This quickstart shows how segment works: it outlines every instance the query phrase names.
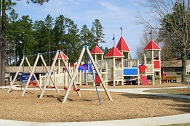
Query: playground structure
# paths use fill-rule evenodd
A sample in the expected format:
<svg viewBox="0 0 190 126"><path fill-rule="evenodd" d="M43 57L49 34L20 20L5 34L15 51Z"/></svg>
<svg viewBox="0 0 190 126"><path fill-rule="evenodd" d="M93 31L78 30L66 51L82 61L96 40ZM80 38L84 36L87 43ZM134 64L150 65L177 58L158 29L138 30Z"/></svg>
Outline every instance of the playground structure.
<svg viewBox="0 0 190 126"><path fill-rule="evenodd" d="M30 73L24 90L22 96L24 95L30 82L33 76L40 89L43 93L41 94L40 98L42 98L46 87L50 87L55 88L58 93L59 93L58 85L59 86L67 87L65 89L71 85L70 82L72 82L75 90L78 89L78 85L86 84L87 86L88 82L96 83L92 85L108 84L111 81L114 87L118 84L124 85L124 82L129 82L132 84L145 85L149 84L147 77L148 75L152 80L152 85L154 83L156 73L159 77L161 85L161 61L160 52L161 50L157 44L152 40L145 46L144 51L144 60L136 59L132 59L130 56L130 51L122 35L116 47L114 46L108 51L103 60L103 53L100 48L96 45L92 50L88 52L88 57L91 57L91 61L94 60L94 62L82 63L82 56L79 57L80 60L72 65L68 62L69 58L61 51L58 51L53 59L53 62L50 68L48 68L41 54L38 54L35 62L33 67L33 69L28 61L27 57L23 57L22 61L16 74L9 88L8 93L11 91L11 88L15 81L25 60L26 60L28 65L30 69ZM35 68L40 58L46 71L45 73L39 75L39 81L35 74ZM97 55L101 55L101 59L98 59ZM124 53L127 53L127 55L124 56ZM79 92L76 93L80 96ZM94 55L94 59L93 58L92 54ZM74 78L71 77L74 75ZM126 60L124 57L126 56ZM140 63L141 60L141 65Z"/></svg>
<svg viewBox="0 0 190 126"><path fill-rule="evenodd" d="M106 78L109 79L105 81L109 82L113 82L113 86L116 86L120 81L122 86L123 84L124 86L124 81L127 81L131 83L136 83L136 81L138 85L143 84L141 85L145 85L149 84L147 77L150 76L152 81L152 84L154 84L155 76L157 73L159 77L159 82L161 85L161 59L160 52L161 50L157 44L152 40L145 46L144 51L144 59L140 60L141 59L131 59L129 53L130 51L122 35L116 47L114 46L111 48L109 52L105 55L107 67L106 65L105 70L107 73ZM123 53L127 53L127 57L125 60L124 57ZM140 64L139 62L141 61L142 63Z"/></svg>
<svg viewBox="0 0 190 126"><path fill-rule="evenodd" d="M73 90L77 92L78 96L82 96L81 95L79 91L80 90L77 85L79 81L79 77L81 80L82 74L85 78L87 82L87 76L90 72L91 73L93 81L94 82L95 82L94 77L95 79L94 75L97 75L103 87L110 101L111 100L112 102L112 98L107 89L106 85L103 80L102 76L99 71L99 66L98 68L87 46L84 46L82 50L81 54L77 63L72 67L74 68L68 67L68 58L63 52L58 50L54 58L53 57L53 62L49 70L41 54L38 54L35 62L33 68L31 67L27 57L23 57L22 61L16 74L14 77L13 82L11 82L8 92L9 93L11 92L12 88L17 77L24 62L24 60L26 60L30 69L30 73L26 80L27 81L24 89L22 93L22 96L24 96L29 85L31 81L31 78L34 77L36 82L40 89L41 90L40 99L42 98L47 87L55 88L56 92L60 94L58 87L59 86L64 86L63 90L64 89L67 90L65 96L62 103L66 102L68 96L72 86L74 86ZM43 64L46 69L46 73L43 73L43 75L40 75L39 78L40 81L37 80L35 73L35 69L39 60L40 59L41 59ZM81 62L85 51L89 58L88 64L83 64L83 66ZM100 105L101 104L98 92L96 85L96 83L94 83L95 88L96 86L96 90L98 97ZM61 66L61 61L63 61L62 65ZM55 66L57 62L58 66ZM84 69L80 69L80 67L82 68Z"/></svg>
<svg viewBox="0 0 190 126"><path fill-rule="evenodd" d="M160 79L159 83L161 84L161 52L160 54L161 50L160 47L152 40L150 40L150 41L146 46L144 49L144 62L145 66L147 66L146 76L147 75L153 76L152 77L152 81L153 79L152 83L154 84L155 77L155 73L157 72L159 76L159 81ZM147 58L147 56L148 55L151 57Z"/></svg>

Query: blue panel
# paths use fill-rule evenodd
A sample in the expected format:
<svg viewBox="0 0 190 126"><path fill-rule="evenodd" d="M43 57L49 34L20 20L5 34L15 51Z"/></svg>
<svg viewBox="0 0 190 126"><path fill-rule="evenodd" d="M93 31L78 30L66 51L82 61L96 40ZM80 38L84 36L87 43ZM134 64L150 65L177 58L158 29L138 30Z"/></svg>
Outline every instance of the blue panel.
<svg viewBox="0 0 190 126"><path fill-rule="evenodd" d="M23 81L27 81L30 75L30 73L22 73L20 77L20 80ZM32 75L31 81L35 79L34 78Z"/></svg>
<svg viewBox="0 0 190 126"><path fill-rule="evenodd" d="M89 64L83 64L83 66L85 66L87 68L88 72L92 72L92 64L91 63Z"/></svg>
<svg viewBox="0 0 190 126"><path fill-rule="evenodd" d="M137 72L137 67L134 67L130 68L124 68L124 76L131 75L137 75L138 71Z"/></svg>
<svg viewBox="0 0 190 126"><path fill-rule="evenodd" d="M85 66L80 66L79 65L78 70L85 71L87 70L83 67Z"/></svg>

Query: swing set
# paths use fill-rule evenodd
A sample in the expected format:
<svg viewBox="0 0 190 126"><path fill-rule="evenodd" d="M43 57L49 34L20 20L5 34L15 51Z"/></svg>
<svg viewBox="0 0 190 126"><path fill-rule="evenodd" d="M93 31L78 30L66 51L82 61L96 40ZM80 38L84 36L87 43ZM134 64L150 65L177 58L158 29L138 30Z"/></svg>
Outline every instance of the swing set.
<svg viewBox="0 0 190 126"><path fill-rule="evenodd" d="M24 96L30 83L32 77L34 77L35 80L39 87L41 91L39 98L39 99L43 98L45 92L48 86L48 83L51 81L53 85L52 88L56 88L55 89L59 95L60 93L57 84L53 80L51 75L54 73L55 65L58 60L58 62L60 66L60 61L63 61L63 64L65 68L65 72L67 72L68 76L70 79L69 83L67 87L65 86L62 88L67 91L66 92L62 101L62 103L64 103L66 102L69 95L70 91L73 85L73 91L74 91L79 95L77 96L81 96L79 87L77 85L75 81L75 80L80 64L85 53L85 51L89 58L88 63L90 63L92 64L91 69L93 69L92 72L93 80L94 78L95 79L95 75L98 75L101 83L102 83L103 88L106 93L109 100L113 101L113 100L104 82L100 72L90 52L88 48L88 46L84 46L82 50L79 58L73 73L71 73L70 68L69 70L68 64L65 59L64 55L60 55L62 54L62 51L58 50L56 53L55 57L51 66L49 70L41 53L38 54L34 64L33 69L31 66L27 58L27 57L24 56L20 64L19 68L14 77L13 81L12 81L8 90L8 93L10 93L17 77L24 62L26 60L27 63L29 67L30 72L30 76L29 76L25 87L23 91L21 96ZM39 85L38 79L37 78L35 74L35 70L39 59L41 59L44 67L45 67L47 73L45 74L47 75L45 81L43 85ZM95 80L94 81L94 84L98 98L99 104L101 105L100 97L99 95L97 86ZM60 74L60 72L57 73ZM59 67L59 69L58 72L60 69ZM60 58L57 58L58 57Z"/></svg>
<svg viewBox="0 0 190 126"><path fill-rule="evenodd" d="M103 88L106 93L109 100L112 101L113 101L113 100L108 90L106 85L105 84L101 75L100 71L99 71L97 66L88 48L88 46L84 46L82 50L76 66L77 69L78 68L80 64L85 53L86 51L87 56L88 54L89 60L92 64L96 73L99 77L102 84ZM72 84L76 83L74 81L74 80L76 76L78 70L76 69L75 68L75 70L72 77L68 87L68 89L65 94L64 96L64 100L63 98L62 103L65 103L67 99L70 92L70 91ZM96 83L94 83L94 87L95 86L98 97L99 104L101 105L100 97L98 91L98 89ZM92 73L94 77L93 69L92 72Z"/></svg>

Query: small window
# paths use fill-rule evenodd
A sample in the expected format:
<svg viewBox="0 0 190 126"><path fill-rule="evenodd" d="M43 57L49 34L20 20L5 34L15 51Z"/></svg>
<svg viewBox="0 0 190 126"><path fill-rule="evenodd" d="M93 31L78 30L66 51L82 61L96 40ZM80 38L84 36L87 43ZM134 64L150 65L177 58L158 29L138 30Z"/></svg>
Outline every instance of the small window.
<svg viewBox="0 0 190 126"><path fill-rule="evenodd" d="M175 67L175 72L181 72L182 70L182 68L180 67L176 68Z"/></svg>

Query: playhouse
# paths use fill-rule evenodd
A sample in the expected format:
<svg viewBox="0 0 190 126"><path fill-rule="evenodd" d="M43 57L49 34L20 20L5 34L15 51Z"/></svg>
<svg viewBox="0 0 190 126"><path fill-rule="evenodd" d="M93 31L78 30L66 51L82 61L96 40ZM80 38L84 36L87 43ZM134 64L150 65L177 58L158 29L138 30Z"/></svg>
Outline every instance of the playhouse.
<svg viewBox="0 0 190 126"><path fill-rule="evenodd" d="M148 44L145 46L144 51L144 57L141 59L132 59L130 56L130 50L126 42L122 36L121 37L116 47L114 45L105 56L105 64L104 68L105 68L104 72L107 73L106 78L105 78L107 82L112 82L114 87L115 86L120 83L122 85L124 85L124 82L130 82L131 84L146 85L150 84L148 80L148 78L152 79L150 80L153 85L155 80L155 75L157 75L159 79L159 83L161 84L161 59L160 52L161 50L159 46L152 40L150 40ZM104 60L102 59L100 60L96 60L96 62L100 65Z"/></svg>

